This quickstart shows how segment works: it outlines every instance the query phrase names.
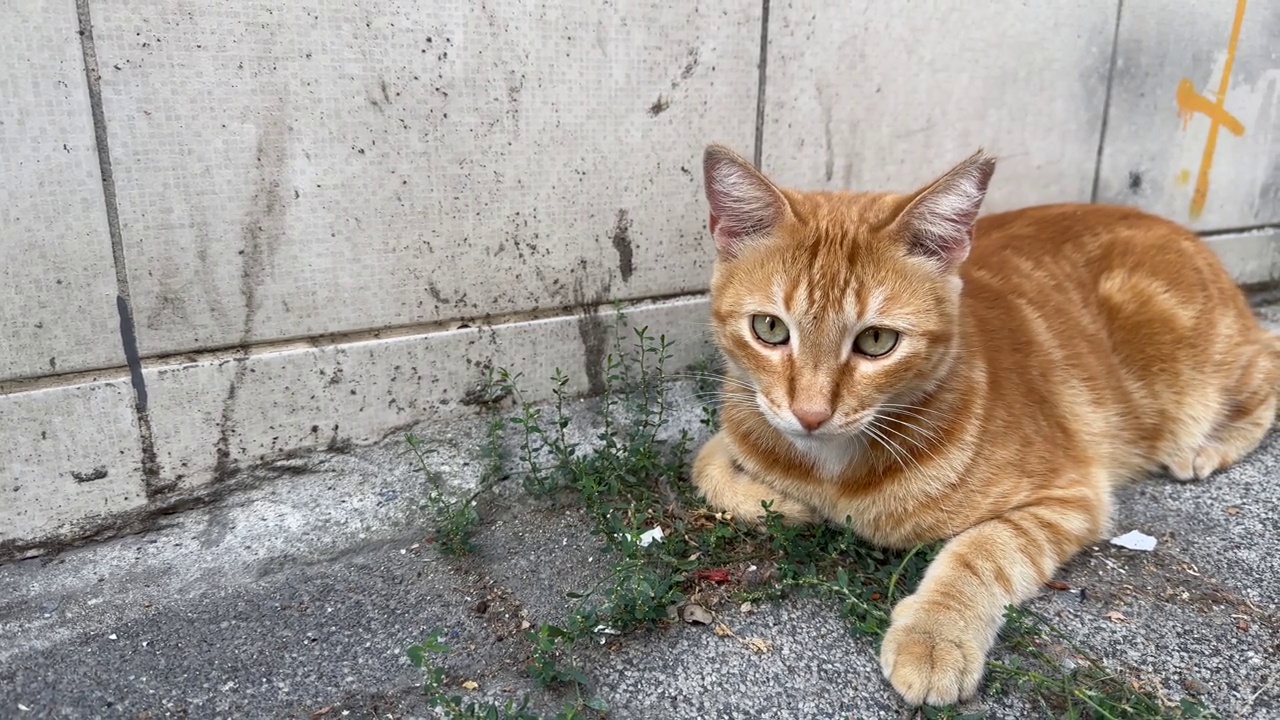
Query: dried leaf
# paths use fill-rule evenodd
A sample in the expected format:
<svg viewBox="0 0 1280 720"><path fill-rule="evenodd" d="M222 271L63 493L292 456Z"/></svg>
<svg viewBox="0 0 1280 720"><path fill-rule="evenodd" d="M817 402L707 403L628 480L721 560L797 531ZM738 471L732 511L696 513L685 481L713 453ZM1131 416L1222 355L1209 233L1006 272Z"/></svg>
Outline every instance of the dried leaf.
<svg viewBox="0 0 1280 720"><path fill-rule="evenodd" d="M734 635L733 631L726 625L722 623L718 623L714 626L713 630L716 635L722 637L730 637Z"/></svg>
<svg viewBox="0 0 1280 720"><path fill-rule="evenodd" d="M470 691L474 691L478 690L479 686L476 682L471 680L467 680L460 684L465 689Z"/></svg>
<svg viewBox="0 0 1280 720"><path fill-rule="evenodd" d="M773 644L770 642L761 638L752 637L741 641L751 651L758 654L767 654L773 650Z"/></svg>
<svg viewBox="0 0 1280 720"><path fill-rule="evenodd" d="M1207 695L1211 692L1211 688L1203 682L1193 677L1186 677L1183 681L1183 686L1186 691L1191 694L1201 696Z"/></svg>
<svg viewBox="0 0 1280 720"><path fill-rule="evenodd" d="M1242 619L1239 619L1236 624L1236 629L1241 632L1248 632L1251 627L1250 623L1246 620Z"/></svg>
<svg viewBox="0 0 1280 720"><path fill-rule="evenodd" d="M1113 610L1106 613L1104 617L1116 623L1121 623L1128 622L1128 619L1125 615L1118 611Z"/></svg>
<svg viewBox="0 0 1280 720"><path fill-rule="evenodd" d="M686 623L695 624L709 625L713 622L713 618L710 612L701 606L694 604L687 604L681 610L681 617Z"/></svg>
<svg viewBox="0 0 1280 720"><path fill-rule="evenodd" d="M1055 590L1063 591L1067 591L1071 589L1070 585L1064 582L1055 580L1050 580L1043 583L1048 587Z"/></svg>
<svg viewBox="0 0 1280 720"><path fill-rule="evenodd" d="M1240 510L1237 506L1230 506L1225 508L1224 512L1230 516L1234 516L1238 514Z"/></svg>

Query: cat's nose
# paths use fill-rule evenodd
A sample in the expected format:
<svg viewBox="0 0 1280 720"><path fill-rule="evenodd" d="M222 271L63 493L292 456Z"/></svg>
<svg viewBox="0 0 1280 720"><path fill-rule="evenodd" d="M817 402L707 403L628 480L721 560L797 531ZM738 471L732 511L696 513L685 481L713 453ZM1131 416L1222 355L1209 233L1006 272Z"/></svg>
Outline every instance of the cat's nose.
<svg viewBox="0 0 1280 720"><path fill-rule="evenodd" d="M805 430L812 432L817 429L833 415L830 410L823 408L795 407L791 408L793 414Z"/></svg>

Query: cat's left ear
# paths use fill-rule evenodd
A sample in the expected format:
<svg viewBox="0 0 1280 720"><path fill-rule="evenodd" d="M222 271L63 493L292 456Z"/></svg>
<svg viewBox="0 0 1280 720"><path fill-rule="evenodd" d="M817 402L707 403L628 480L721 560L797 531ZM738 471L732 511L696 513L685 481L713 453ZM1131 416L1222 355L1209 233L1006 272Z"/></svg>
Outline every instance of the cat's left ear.
<svg viewBox="0 0 1280 720"><path fill-rule="evenodd" d="M909 253L937 262L948 270L955 270L968 255L978 214L996 164L993 157L980 150L917 193L894 222L906 237Z"/></svg>

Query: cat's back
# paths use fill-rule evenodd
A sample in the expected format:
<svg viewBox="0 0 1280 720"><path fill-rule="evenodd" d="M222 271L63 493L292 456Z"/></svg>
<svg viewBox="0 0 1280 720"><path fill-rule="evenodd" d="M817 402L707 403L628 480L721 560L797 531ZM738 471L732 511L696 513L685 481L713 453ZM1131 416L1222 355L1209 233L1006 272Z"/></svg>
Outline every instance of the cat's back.
<svg viewBox="0 0 1280 720"><path fill-rule="evenodd" d="M961 273L972 296L991 295L1020 299L1049 313L1109 310L1178 322L1208 313L1254 322L1243 294L1226 271L1215 253L1193 232L1174 222L1127 206L1060 204L1040 206L994 214L979 219L971 252Z"/></svg>
<svg viewBox="0 0 1280 720"><path fill-rule="evenodd" d="M1076 269L1089 273L1106 272L1122 264L1136 264L1135 268L1159 273L1187 271L1187 259L1201 259L1219 269L1216 257L1193 232L1174 222L1131 207L1107 205L1058 204L1031 207L989 215L979 219L968 264L972 268L1001 273L1027 269L1027 264L1067 263L1060 270Z"/></svg>
<svg viewBox="0 0 1280 720"><path fill-rule="evenodd" d="M1022 411L1006 413L1011 426L1056 407L1060 428L1076 428L1078 446L1109 447L1114 454L1112 466L1126 471L1143 469L1152 457L1176 464L1183 449L1200 443L1227 407L1245 406L1235 398L1242 387L1251 388L1250 408L1271 397L1279 370L1276 340L1257 323L1244 295L1206 243L1183 226L1132 208L1083 205L1052 205L994 214L979 221L970 255L963 267L962 321L992 380L988 401L997 407L1022 407Z"/></svg>

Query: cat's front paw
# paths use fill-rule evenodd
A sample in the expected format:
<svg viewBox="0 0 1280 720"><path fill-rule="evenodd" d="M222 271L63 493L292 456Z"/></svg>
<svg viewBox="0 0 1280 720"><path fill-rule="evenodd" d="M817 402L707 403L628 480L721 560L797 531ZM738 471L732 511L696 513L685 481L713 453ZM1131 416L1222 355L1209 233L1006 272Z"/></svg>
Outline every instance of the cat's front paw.
<svg viewBox="0 0 1280 720"><path fill-rule="evenodd" d="M913 595L900 602L893 612L893 621L881 645L881 664L884 675L907 703L913 706L924 705L944 706L972 697L977 691L984 672L986 654L991 643L984 632L941 604L927 603Z"/></svg>

